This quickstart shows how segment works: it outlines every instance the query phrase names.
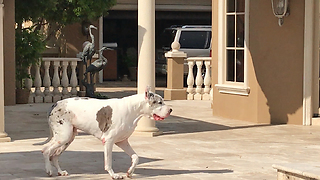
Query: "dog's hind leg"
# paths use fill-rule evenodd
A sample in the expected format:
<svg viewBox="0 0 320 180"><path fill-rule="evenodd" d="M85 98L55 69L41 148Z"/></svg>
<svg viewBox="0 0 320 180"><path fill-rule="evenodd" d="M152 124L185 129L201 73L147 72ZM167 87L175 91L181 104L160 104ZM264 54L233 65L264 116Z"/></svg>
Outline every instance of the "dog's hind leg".
<svg viewBox="0 0 320 180"><path fill-rule="evenodd" d="M70 139L69 142L68 142L61 146L57 152L61 152L59 154L55 154L52 158L52 162L53 164L56 168L58 172L58 175L61 176L67 176L68 174L69 173L65 170L62 170L60 167L58 160L59 156L60 158L61 153L65 151L67 148L73 141L77 133L77 130L74 126L73 130L73 134Z"/></svg>
<svg viewBox="0 0 320 180"><path fill-rule="evenodd" d="M62 175L66 175L69 174L65 171L62 171L58 163L58 158L61 153L66 149L73 140L76 133L73 126L71 125L69 121L65 121L64 119L60 119L56 120L52 120L50 124L53 131L53 137L51 141L43 148L43 154L45 161L45 165L47 174L52 177L52 167L50 161L52 161L53 165L57 168L58 172L58 174Z"/></svg>
<svg viewBox="0 0 320 180"><path fill-rule="evenodd" d="M117 146L121 148L124 152L130 156L132 160L132 164L128 170L127 173L127 177L131 178L136 166L137 166L138 162L139 162L139 158L137 154L134 151L130 145L128 141L128 139L124 140L120 142L116 143Z"/></svg>

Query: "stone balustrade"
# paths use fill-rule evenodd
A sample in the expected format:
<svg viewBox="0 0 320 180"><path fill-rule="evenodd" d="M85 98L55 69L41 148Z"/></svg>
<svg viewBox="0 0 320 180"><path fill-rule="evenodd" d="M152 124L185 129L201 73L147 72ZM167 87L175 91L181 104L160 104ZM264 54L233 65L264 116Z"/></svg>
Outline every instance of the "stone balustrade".
<svg viewBox="0 0 320 180"><path fill-rule="evenodd" d="M188 68L187 85L188 85L187 90L187 99L190 100L211 100L212 95L211 80L211 57L190 57L186 59L186 60L188 64ZM195 65L197 70L196 74L194 74L194 67Z"/></svg>
<svg viewBox="0 0 320 180"><path fill-rule="evenodd" d="M25 82L25 86L31 91L29 99L29 103L47 103L56 102L62 99L77 96L78 89L78 80L76 68L78 63L82 59L76 58L66 58L48 57L43 58L41 63L32 67L29 67L28 72L30 74L34 74L31 79L27 79ZM32 68L34 73L30 73Z"/></svg>

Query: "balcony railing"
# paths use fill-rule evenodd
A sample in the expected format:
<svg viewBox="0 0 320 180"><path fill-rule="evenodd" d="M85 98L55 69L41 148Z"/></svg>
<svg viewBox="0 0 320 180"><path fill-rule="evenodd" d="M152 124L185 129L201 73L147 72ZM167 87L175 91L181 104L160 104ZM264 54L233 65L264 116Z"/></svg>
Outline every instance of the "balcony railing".
<svg viewBox="0 0 320 180"><path fill-rule="evenodd" d="M188 68L187 85L188 85L187 92L187 100L211 100L212 95L211 80L211 57L190 57L186 59L186 60L188 64ZM194 66L196 66L196 74L194 74Z"/></svg>
<svg viewBox="0 0 320 180"><path fill-rule="evenodd" d="M78 89L78 80L76 67L77 68L78 62L82 60L78 58L68 58L44 57L42 63L43 64L36 65L28 69L29 74L33 74L31 79L27 79L25 82L26 87L31 91L29 98L29 103L47 103L56 102L62 99L77 96Z"/></svg>

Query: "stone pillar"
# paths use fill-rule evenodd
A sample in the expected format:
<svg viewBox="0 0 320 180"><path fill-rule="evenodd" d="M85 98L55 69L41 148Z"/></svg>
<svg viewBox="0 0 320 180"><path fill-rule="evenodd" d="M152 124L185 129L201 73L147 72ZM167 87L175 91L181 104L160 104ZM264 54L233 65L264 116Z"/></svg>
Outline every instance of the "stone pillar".
<svg viewBox="0 0 320 180"><path fill-rule="evenodd" d="M5 123L4 108L4 63L3 44L3 6L4 8L3 0L0 0L0 142L6 142L11 141L11 138L7 136L7 135L5 132L5 126L4 121Z"/></svg>
<svg viewBox="0 0 320 180"><path fill-rule="evenodd" d="M173 50L168 52L164 55L167 59L167 87L164 91L164 99L167 100L186 100L187 98L186 89L183 88L184 67L184 61L187 56L187 54L181 51L179 51L180 47L180 46L179 42L173 42L171 46Z"/></svg>
<svg viewBox="0 0 320 180"><path fill-rule="evenodd" d="M138 78L137 82L138 86L138 93L145 93L146 86L150 86L153 92L155 89L155 0L138 0ZM147 117L142 117L138 124L135 134L140 133L138 134L143 134L149 136L154 136L159 134L159 129L155 127L155 121Z"/></svg>

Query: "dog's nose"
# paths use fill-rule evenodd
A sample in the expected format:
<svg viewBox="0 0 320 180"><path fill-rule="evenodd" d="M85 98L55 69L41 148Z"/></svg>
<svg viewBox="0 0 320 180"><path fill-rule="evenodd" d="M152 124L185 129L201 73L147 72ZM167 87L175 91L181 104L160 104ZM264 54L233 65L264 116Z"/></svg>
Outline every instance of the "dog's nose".
<svg viewBox="0 0 320 180"><path fill-rule="evenodd" d="M170 108L169 113L170 114L173 110Z"/></svg>

